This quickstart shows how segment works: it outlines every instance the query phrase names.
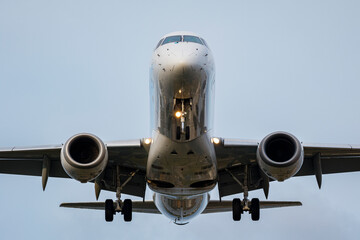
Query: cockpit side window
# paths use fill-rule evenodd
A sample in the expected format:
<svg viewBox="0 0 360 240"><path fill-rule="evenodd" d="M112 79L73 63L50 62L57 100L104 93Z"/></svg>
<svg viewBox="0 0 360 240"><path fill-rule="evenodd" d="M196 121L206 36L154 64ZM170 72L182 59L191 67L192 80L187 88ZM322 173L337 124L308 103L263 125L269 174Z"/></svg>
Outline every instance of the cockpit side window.
<svg viewBox="0 0 360 240"><path fill-rule="evenodd" d="M191 42L198 43L202 45L203 45L203 44L199 37L187 35L184 35L184 42Z"/></svg>
<svg viewBox="0 0 360 240"><path fill-rule="evenodd" d="M200 38L203 43L207 48L208 46L208 45L204 39L202 38Z"/></svg>
<svg viewBox="0 0 360 240"><path fill-rule="evenodd" d="M175 35L177 36L172 36L166 37L164 41L163 41L161 45L167 44L170 43L174 42L178 43L176 42L181 42L182 40L182 36L180 35Z"/></svg>
<svg viewBox="0 0 360 240"><path fill-rule="evenodd" d="M161 44L164 39L164 38L160 40L156 46L155 49L157 49Z"/></svg>

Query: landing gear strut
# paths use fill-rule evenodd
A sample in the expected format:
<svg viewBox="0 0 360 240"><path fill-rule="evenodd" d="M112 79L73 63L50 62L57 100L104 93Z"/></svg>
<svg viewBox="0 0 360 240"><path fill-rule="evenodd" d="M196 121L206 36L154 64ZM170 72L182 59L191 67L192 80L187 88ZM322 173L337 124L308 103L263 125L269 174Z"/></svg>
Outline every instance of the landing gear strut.
<svg viewBox="0 0 360 240"><path fill-rule="evenodd" d="M232 205L233 219L235 221L240 221L241 217L241 213L242 214L246 211L250 213L253 221L258 221L260 218L260 202L258 198L254 198L249 203L248 194L248 188L247 181L248 173L247 175L248 169L246 165L245 170L244 183L241 183L230 171L226 169L226 170L238 184L242 187L244 194L244 200L242 201L238 198L233 199Z"/></svg>
<svg viewBox="0 0 360 240"><path fill-rule="evenodd" d="M121 213L124 217L124 221L129 223L132 219L132 200L130 199L126 199L123 201L121 201L121 191L126 184L130 181L137 172L137 171L130 173L130 174L127 180L122 184L120 184L120 170L118 165L117 167L117 181L116 196L117 200L115 202L111 199L107 199L105 202L105 219L108 223L109 222L113 221L113 218L116 213Z"/></svg>

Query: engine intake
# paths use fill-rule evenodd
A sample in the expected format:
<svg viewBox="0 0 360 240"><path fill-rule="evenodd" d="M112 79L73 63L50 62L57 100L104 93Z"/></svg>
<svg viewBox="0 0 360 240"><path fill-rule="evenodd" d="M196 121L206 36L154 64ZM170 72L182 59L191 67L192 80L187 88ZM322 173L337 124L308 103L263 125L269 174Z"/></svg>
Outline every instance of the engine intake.
<svg viewBox="0 0 360 240"><path fill-rule="evenodd" d="M257 150L257 161L260 167L265 174L269 177L278 181L283 181L295 175L300 169L303 163L304 156L303 152L303 148L301 144L297 138L290 133L282 132L275 132L266 136L260 143Z"/></svg>
<svg viewBox="0 0 360 240"><path fill-rule="evenodd" d="M107 149L105 145L97 136L91 134L85 133L75 135L68 140L64 145L61 151L61 163L65 171L70 177L83 183L85 183L94 179L100 175L107 165L108 161L108 154Z"/></svg>

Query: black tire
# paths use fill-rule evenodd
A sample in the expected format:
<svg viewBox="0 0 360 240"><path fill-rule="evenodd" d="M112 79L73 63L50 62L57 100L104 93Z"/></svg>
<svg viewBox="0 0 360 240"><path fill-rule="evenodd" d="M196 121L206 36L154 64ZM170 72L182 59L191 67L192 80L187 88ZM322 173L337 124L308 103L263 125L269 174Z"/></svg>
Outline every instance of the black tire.
<svg viewBox="0 0 360 240"><path fill-rule="evenodd" d="M114 205L113 200L109 199L108 198L105 202L105 220L108 222L112 222L113 220L115 211L114 210Z"/></svg>
<svg viewBox="0 0 360 240"><path fill-rule="evenodd" d="M260 202L258 198L255 198L251 200L250 213L251 211L251 217L253 221L258 221L260 218Z"/></svg>
<svg viewBox="0 0 360 240"><path fill-rule="evenodd" d="M242 212L242 206L241 202L239 198L235 198L232 203L233 219L235 221L240 221Z"/></svg>
<svg viewBox="0 0 360 240"><path fill-rule="evenodd" d="M130 222L132 219L132 201L129 199L125 199L123 204L122 213L124 216L124 221L126 222Z"/></svg>

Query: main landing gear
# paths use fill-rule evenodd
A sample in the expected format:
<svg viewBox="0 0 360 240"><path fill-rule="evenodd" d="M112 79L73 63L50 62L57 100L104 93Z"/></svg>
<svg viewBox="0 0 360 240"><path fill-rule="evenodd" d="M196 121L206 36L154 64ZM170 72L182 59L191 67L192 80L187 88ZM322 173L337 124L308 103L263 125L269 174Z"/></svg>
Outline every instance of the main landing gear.
<svg viewBox="0 0 360 240"><path fill-rule="evenodd" d="M124 217L124 221L129 223L132 219L132 200L128 199L121 201L121 192L123 188L133 177L137 172L138 170L134 172L130 173L130 174L125 182L121 184L120 181L120 168L121 167L117 166L116 171L117 171L116 196L117 200L115 202L111 199L107 199L105 202L105 220L108 222L112 222L115 214L117 213L121 213Z"/></svg>
<svg viewBox="0 0 360 240"><path fill-rule="evenodd" d="M232 204L233 216L233 220L236 221L240 221L241 217L241 213L242 214L245 212L243 211L248 211L251 215L252 220L254 221L258 221L260 218L260 202L258 198L255 198L253 199L249 202L246 198L242 201L238 198L234 198Z"/></svg>
<svg viewBox="0 0 360 240"><path fill-rule="evenodd" d="M246 211L250 213L253 221L258 221L260 218L260 202L258 198L255 198L250 201L249 202L248 195L248 167L246 164L245 168L244 177L244 181L243 183L239 181L239 179L234 176L234 174L229 171L230 170L225 169L231 176L241 187L243 190L244 196L244 200L242 201L238 198L233 199L232 206L233 220L236 221L240 221L241 217L242 214Z"/></svg>
<svg viewBox="0 0 360 240"><path fill-rule="evenodd" d="M113 218L115 214L121 212L121 213L124 217L124 221L126 222L130 222L132 219L132 201L129 199L125 199L123 203L121 200L119 200L114 203L114 201L110 199L107 199L105 202L105 219L108 223L109 222L113 221Z"/></svg>

